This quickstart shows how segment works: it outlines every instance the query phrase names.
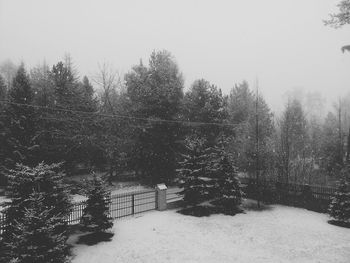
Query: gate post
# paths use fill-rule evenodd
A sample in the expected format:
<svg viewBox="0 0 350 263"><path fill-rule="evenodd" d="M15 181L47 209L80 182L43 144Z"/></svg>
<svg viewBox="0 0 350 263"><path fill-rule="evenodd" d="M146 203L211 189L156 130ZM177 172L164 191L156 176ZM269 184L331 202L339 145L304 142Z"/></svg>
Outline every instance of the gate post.
<svg viewBox="0 0 350 263"><path fill-rule="evenodd" d="M156 209L159 211L163 211L167 209L166 194L167 188L165 184L157 184L156 189Z"/></svg>

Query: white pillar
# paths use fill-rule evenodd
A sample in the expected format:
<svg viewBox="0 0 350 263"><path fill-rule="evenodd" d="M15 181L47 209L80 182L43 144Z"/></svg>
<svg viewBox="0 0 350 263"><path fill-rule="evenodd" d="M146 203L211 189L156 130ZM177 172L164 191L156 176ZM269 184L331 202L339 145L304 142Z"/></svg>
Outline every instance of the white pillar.
<svg viewBox="0 0 350 263"><path fill-rule="evenodd" d="M165 184L157 184L156 189L156 206L157 210L162 211L166 210L167 208L166 194L167 188Z"/></svg>

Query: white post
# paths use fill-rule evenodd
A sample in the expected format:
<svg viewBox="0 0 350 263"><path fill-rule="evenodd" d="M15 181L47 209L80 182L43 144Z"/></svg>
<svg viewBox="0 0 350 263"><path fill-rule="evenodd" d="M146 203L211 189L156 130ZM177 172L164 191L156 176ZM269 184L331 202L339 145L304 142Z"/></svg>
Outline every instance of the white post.
<svg viewBox="0 0 350 263"><path fill-rule="evenodd" d="M166 194L166 192L167 188L165 184L157 184L156 189L156 207L158 211L163 211L167 209Z"/></svg>

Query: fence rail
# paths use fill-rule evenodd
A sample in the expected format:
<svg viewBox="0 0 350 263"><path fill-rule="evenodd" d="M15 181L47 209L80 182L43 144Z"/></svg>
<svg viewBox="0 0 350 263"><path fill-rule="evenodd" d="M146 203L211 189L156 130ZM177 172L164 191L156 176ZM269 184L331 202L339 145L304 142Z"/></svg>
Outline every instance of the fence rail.
<svg viewBox="0 0 350 263"><path fill-rule="evenodd" d="M177 201L182 200L183 196L181 193L181 191L184 189L176 187L171 187L173 188L168 188L166 193L166 197L167 203L169 203Z"/></svg>

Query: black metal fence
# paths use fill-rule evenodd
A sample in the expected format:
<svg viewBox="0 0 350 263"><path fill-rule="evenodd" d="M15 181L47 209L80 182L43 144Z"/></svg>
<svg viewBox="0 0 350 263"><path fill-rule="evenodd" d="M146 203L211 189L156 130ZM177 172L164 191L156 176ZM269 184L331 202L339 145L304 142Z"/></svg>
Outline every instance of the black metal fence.
<svg viewBox="0 0 350 263"><path fill-rule="evenodd" d="M262 180L258 182L256 179L251 178L243 180L246 195L248 198L257 199L270 203L278 203L303 207L316 211L322 212L326 212L332 197L338 188L333 187L314 185L288 183L284 183L274 180Z"/></svg>
<svg viewBox="0 0 350 263"><path fill-rule="evenodd" d="M156 209L156 190L143 190L141 191L129 192L108 196L109 201L109 211L110 217L114 219L128 216ZM67 217L66 222L71 225L79 223L81 218L83 214L83 211L86 206L86 201L81 201L73 204L72 210L69 216ZM5 214L0 213L0 233L2 233L4 229L5 225Z"/></svg>
<svg viewBox="0 0 350 263"><path fill-rule="evenodd" d="M114 219L129 216L135 214L144 212L156 209L156 190L143 190L141 191L129 192L108 196L109 202L109 209L110 217ZM83 211L86 205L86 201L81 201L73 204L73 208L71 213L67 219L68 224L78 224L83 214Z"/></svg>
<svg viewBox="0 0 350 263"><path fill-rule="evenodd" d="M112 195L107 197L109 200L109 211L111 218L115 219L124 217L156 209L157 207L157 195L156 190L143 190L139 191L129 192L118 194ZM67 219L67 223L71 225L79 223L86 205L86 201L81 201L73 203L73 207L71 212ZM182 196L178 193L182 190L178 188L168 188L166 198L168 203L183 199ZM4 224L5 220L5 214L0 212L0 233L2 233L5 226Z"/></svg>

